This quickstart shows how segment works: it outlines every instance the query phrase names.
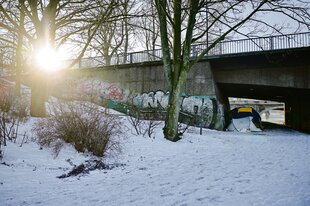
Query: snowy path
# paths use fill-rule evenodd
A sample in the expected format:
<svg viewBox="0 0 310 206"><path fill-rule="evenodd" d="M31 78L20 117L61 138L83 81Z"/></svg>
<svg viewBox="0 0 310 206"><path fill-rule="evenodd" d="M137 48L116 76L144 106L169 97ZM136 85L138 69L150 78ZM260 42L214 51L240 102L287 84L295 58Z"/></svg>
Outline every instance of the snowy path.
<svg viewBox="0 0 310 206"><path fill-rule="evenodd" d="M55 178L71 167L66 160L70 158L76 165L87 158L76 153L70 148L66 149L55 160L46 149L42 150L34 143L29 143L20 148L16 145L11 144L6 148L4 162L12 166L0 165L0 205L116 205L143 205L176 205L181 206L190 205L253 206L310 206L310 135L286 130L276 130L266 131L264 135L256 135L245 133L234 133L205 130L201 137L199 131L191 129L180 142L174 143L164 140L159 129L155 139L132 136L125 140L123 153L117 161L127 165L104 171L93 171L89 174L81 177L72 177L64 179Z"/></svg>

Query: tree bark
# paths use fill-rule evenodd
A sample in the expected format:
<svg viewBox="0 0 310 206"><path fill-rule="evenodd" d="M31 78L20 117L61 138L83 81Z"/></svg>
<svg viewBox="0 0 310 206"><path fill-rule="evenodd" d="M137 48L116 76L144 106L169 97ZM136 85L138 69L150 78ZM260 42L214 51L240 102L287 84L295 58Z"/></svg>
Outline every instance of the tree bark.
<svg viewBox="0 0 310 206"><path fill-rule="evenodd" d="M180 134L179 136L178 129L179 113L181 109L181 102L180 104L181 97L181 93L186 80L186 77L188 72L186 70L182 70L178 78L175 79L175 83L171 88L169 91L169 101L165 122L164 133L164 137L169 140L175 142L179 140L180 138Z"/></svg>
<svg viewBox="0 0 310 206"><path fill-rule="evenodd" d="M178 133L178 122L179 118L180 102L179 104L180 98L180 93L177 89L170 92L172 93L169 96L169 105L167 111L165 122L164 133L164 137L169 140L174 142L179 140L180 139Z"/></svg>
<svg viewBox="0 0 310 206"><path fill-rule="evenodd" d="M47 88L45 74L42 72L37 72L36 70L35 75L34 73L32 77L31 88L31 101L30 112L31 116L36 117L42 117L46 116L45 102L47 99Z"/></svg>
<svg viewBox="0 0 310 206"><path fill-rule="evenodd" d="M24 21L25 17L24 12L21 11L20 14L19 25L18 36L16 54L16 73L15 96L19 97L21 94L21 81L22 63L23 59L22 55L23 35L24 25ZM24 0L20 0L19 3L20 5L24 3Z"/></svg>

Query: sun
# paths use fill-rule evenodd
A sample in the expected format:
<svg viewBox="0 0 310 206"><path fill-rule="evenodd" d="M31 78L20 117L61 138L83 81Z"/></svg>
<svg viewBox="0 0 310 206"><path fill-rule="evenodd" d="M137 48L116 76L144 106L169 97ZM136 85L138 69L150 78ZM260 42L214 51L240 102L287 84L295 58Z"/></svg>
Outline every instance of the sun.
<svg viewBox="0 0 310 206"><path fill-rule="evenodd" d="M38 49L34 56L35 58L35 62L39 69L50 72L55 71L61 69L61 54L50 46L49 45L45 45Z"/></svg>

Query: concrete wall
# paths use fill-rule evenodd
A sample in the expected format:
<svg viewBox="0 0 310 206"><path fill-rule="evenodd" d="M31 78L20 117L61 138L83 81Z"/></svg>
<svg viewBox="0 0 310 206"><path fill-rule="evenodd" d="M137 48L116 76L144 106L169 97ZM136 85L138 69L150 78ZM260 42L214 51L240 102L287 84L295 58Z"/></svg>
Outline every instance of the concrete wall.
<svg viewBox="0 0 310 206"><path fill-rule="evenodd" d="M157 62L151 63L114 66L101 68L73 70L67 77L76 82L73 90L77 90L81 94L91 94L96 96L102 99L110 99L127 104L129 103L144 108L166 108L168 96L167 92L168 88L164 75L162 63ZM181 99L181 108L182 112L191 115L195 120L194 124L204 125L206 127L222 130L224 128L223 107L219 101L217 88L213 78L212 71L209 62L200 62L192 68L187 77L187 80L182 93L184 94ZM204 118L197 118L200 114ZM205 120L201 124L201 119Z"/></svg>
<svg viewBox="0 0 310 206"><path fill-rule="evenodd" d="M110 67L91 69L86 69L74 70L73 75L74 76L81 79L84 78L101 80L110 83L115 83L119 84L121 88L136 92L137 93L145 93L158 90L167 91L167 83L164 76L163 68L161 63L155 62L156 63L143 64L139 64L120 66ZM188 75L187 81L184 88L184 92L189 95L202 96L215 96L215 87L211 70L209 62L201 62L195 65Z"/></svg>

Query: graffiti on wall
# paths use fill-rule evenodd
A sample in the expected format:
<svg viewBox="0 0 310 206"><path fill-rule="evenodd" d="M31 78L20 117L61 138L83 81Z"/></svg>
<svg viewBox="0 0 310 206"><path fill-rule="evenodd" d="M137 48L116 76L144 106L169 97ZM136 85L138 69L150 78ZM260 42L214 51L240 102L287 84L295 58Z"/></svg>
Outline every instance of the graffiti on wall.
<svg viewBox="0 0 310 206"><path fill-rule="evenodd" d="M194 124L203 124L202 127L208 127L212 126L212 122L216 120L214 118L217 114L217 109L215 100L207 96L191 96L183 95L180 101L181 109L182 114L187 114L192 117L196 119ZM147 93L139 94L134 97L132 101L133 105L143 108L156 108L165 110L168 106L168 93L161 91L151 92Z"/></svg>
<svg viewBox="0 0 310 206"><path fill-rule="evenodd" d="M143 108L163 108L163 109L167 108L168 104L168 94L163 92L164 91L155 91L157 92L152 92L140 94L135 95L132 100L133 105Z"/></svg>
<svg viewBox="0 0 310 206"><path fill-rule="evenodd" d="M117 105L121 104L130 106L131 105L144 109L157 109L161 111L165 111L168 106L168 97L169 93L159 90L146 93L132 95L130 91L122 89L119 84L115 83L110 83L99 80L82 79L75 83L74 91L80 95L86 95L95 97L100 100L106 100L113 101L113 104L107 106L116 109ZM192 124L202 126L208 128L213 128L217 118L221 112L216 100L207 96L194 96L182 95L180 102L181 108L181 113L180 118L183 116L189 117L193 120Z"/></svg>
<svg viewBox="0 0 310 206"><path fill-rule="evenodd" d="M164 92L159 90L160 91L151 92L147 93L139 94L134 97L132 103L136 106L138 106L144 108L162 108L166 109L168 105L168 92ZM189 96L183 95L180 102L182 111L184 111L193 114L201 113L205 107L212 107L212 102L210 98L206 96Z"/></svg>
<svg viewBox="0 0 310 206"><path fill-rule="evenodd" d="M77 83L76 92L79 94L83 95L83 94L95 96L101 99L111 99L116 101L123 102L127 100L127 95L128 97L129 92L120 88L119 84L113 83L109 83L98 80L81 80L81 81Z"/></svg>

